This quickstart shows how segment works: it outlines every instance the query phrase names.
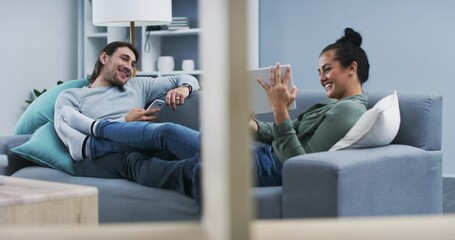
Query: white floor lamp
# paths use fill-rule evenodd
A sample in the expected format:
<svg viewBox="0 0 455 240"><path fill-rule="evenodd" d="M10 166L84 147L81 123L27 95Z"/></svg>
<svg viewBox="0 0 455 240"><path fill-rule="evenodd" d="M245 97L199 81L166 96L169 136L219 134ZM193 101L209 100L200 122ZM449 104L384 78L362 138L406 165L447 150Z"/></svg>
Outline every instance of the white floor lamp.
<svg viewBox="0 0 455 240"><path fill-rule="evenodd" d="M170 24L172 20L172 0L93 0L92 4L93 24L99 26L105 26L130 27L130 43L135 47L135 26L144 26L163 25Z"/></svg>

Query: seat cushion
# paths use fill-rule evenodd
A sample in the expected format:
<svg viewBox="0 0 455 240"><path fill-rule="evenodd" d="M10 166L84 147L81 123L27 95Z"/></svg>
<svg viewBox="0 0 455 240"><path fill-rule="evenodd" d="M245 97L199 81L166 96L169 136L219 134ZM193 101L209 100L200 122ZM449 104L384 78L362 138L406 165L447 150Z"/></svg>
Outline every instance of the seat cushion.
<svg viewBox="0 0 455 240"><path fill-rule="evenodd" d="M79 177L75 177L61 171L44 167L36 166L32 166L21 169L11 176L18 177L75 184L94 186L98 188L99 194L99 223L128 222L161 221L176 221L199 220L200 216L197 211L196 204L192 199L173 191L166 190L147 187L128 181L121 179L110 179Z"/></svg>
<svg viewBox="0 0 455 240"><path fill-rule="evenodd" d="M256 218L261 219L281 219L282 215L282 200L281 202L282 194L282 187L281 186L277 187L259 187L253 188L253 196L255 200L256 206Z"/></svg>

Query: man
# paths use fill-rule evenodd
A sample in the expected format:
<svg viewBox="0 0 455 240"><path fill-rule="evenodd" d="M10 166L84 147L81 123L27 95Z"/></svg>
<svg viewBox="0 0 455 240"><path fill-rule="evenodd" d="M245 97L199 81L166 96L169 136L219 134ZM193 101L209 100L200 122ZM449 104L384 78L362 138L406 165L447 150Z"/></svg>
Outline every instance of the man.
<svg viewBox="0 0 455 240"><path fill-rule="evenodd" d="M198 80L189 75L182 75L157 78L131 78L140 55L129 43L121 42L112 42L101 50L93 72L89 79L90 84L82 88L69 89L61 93L56 101L54 118L56 132L68 148L70 153L75 162L75 172L77 176L108 178L122 178L148 186L175 190L193 198L193 169L199 160L197 156L192 158L184 159L178 159L170 152L157 150L146 153L138 151L122 151L110 154L97 158L91 156L89 136L75 129L62 118L62 110L69 107L87 117L96 120L107 120L117 122L152 122L156 120L159 109L144 110L144 106L155 99L165 96L165 102L173 109L182 104L191 93L199 90ZM197 154L199 146L198 133L191 133L196 142L190 141L190 146ZM120 144L104 139L98 139L105 147L117 146ZM168 131L161 134L165 139Z"/></svg>

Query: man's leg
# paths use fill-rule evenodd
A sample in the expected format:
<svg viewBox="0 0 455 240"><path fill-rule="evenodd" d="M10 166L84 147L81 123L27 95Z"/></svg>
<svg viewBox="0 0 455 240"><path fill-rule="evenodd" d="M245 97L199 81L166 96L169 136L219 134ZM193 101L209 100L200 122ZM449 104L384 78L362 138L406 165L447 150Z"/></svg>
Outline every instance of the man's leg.
<svg viewBox="0 0 455 240"><path fill-rule="evenodd" d="M94 159L88 158L81 161L75 163L74 167L76 176L89 177L101 178L116 179L123 179L124 174L123 165L123 159L126 159L128 153L115 153L106 155L98 159Z"/></svg>
<svg viewBox="0 0 455 240"><path fill-rule="evenodd" d="M101 121L97 123L95 130L95 135L99 137L107 139L130 146L130 147L146 151L165 151L170 153L181 159L192 157L199 152L200 144L200 133L196 131L178 124L170 123L127 122L129 123L118 122Z"/></svg>
<svg viewBox="0 0 455 240"><path fill-rule="evenodd" d="M84 159L86 156L85 148L85 144L87 141L88 136L85 135L67 125L67 123L63 120L61 114L55 124L59 137L62 141L68 148L70 154L73 159L77 161Z"/></svg>
<svg viewBox="0 0 455 240"><path fill-rule="evenodd" d="M90 153L92 158L97 158L106 154L125 151L134 151L139 150L142 152L155 151L167 152L181 159L192 157L199 151L200 141L199 142L200 134L196 131L178 124L168 123L130 122L95 121L90 118L85 116L71 107L65 106L60 113L61 118L72 128L76 130L91 136L96 136L90 138ZM127 146L121 146L122 143ZM111 142L104 139L106 139L113 141ZM112 142L120 143L119 145Z"/></svg>
<svg viewBox="0 0 455 240"><path fill-rule="evenodd" d="M93 136L93 129L95 124L95 120L88 117L84 115L75 109L69 106L63 106L61 110L60 111L60 117L72 128L86 135Z"/></svg>
<svg viewBox="0 0 455 240"><path fill-rule="evenodd" d="M199 157L195 157L182 160L174 160L168 161L149 156L139 153L118 153L106 155L95 160L87 159L76 163L75 170L77 176L107 178L121 178L138 183L145 186L173 190L193 198L193 172L195 167L199 161Z"/></svg>
<svg viewBox="0 0 455 240"><path fill-rule="evenodd" d="M137 153L130 153L125 160L125 178L143 185L151 187L173 190L193 198L193 172L194 168L199 162L199 158L195 157L182 160L164 160L154 157L151 158L145 155Z"/></svg>
<svg viewBox="0 0 455 240"><path fill-rule="evenodd" d="M196 131L178 124L168 123L131 122L95 121L87 117L70 107L66 106L61 109L61 118L71 127L85 134L109 140L127 145L132 148L148 151L166 151L176 156L180 159L183 159L194 156L199 151L200 143L200 134ZM92 151L96 151L97 143L92 147ZM102 151L106 151L106 149L99 149Z"/></svg>

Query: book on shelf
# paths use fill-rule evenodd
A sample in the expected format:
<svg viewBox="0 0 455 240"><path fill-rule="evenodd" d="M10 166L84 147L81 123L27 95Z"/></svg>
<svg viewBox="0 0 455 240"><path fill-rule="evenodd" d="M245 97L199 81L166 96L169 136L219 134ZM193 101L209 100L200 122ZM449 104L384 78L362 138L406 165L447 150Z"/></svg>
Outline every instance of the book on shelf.
<svg viewBox="0 0 455 240"><path fill-rule="evenodd" d="M171 23L167 25L152 26L148 26L146 27L146 31L151 31L170 30L179 30L190 29L190 25L189 22L188 17L173 17Z"/></svg>
<svg viewBox="0 0 455 240"><path fill-rule="evenodd" d="M188 26L181 26L179 27L168 27L168 30L183 30L190 29L190 27Z"/></svg>

